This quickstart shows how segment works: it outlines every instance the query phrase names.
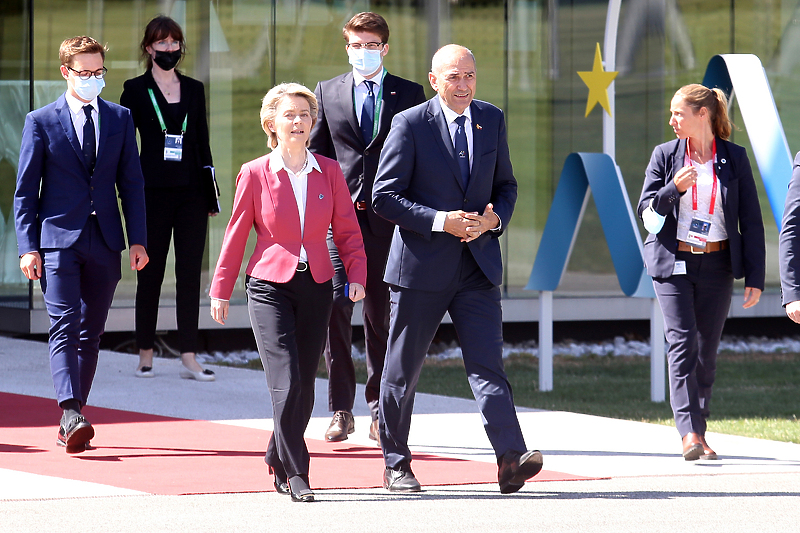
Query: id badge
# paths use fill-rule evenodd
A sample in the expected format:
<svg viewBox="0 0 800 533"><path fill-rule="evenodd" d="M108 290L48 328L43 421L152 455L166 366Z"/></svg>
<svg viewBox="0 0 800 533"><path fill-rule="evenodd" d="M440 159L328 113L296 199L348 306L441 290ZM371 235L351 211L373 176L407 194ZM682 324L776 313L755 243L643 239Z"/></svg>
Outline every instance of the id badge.
<svg viewBox="0 0 800 533"><path fill-rule="evenodd" d="M181 161L182 157L182 135L165 134L164 161Z"/></svg>
<svg viewBox="0 0 800 533"><path fill-rule="evenodd" d="M711 227L712 222L694 217L691 221L686 242L696 248L704 249L707 243L708 237Z"/></svg>

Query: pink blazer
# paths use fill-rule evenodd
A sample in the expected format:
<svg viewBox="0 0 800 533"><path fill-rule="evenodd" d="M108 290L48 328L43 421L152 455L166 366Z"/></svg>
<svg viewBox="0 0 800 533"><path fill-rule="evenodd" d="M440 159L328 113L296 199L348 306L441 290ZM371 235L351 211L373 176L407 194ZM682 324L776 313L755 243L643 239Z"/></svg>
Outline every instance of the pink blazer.
<svg viewBox="0 0 800 533"><path fill-rule="evenodd" d="M219 259L217 263L209 294L213 298L229 300L237 279L251 228L255 229L257 240L254 251L244 272L253 277L279 283L287 282L294 276L299 260L301 244L305 247L311 272L315 281L319 283L332 279L334 272L326 242L329 225L333 230L333 238L345 267L349 282L366 285L366 260L361 233L347 185L337 162L315 154L322 173L314 169L308 176L304 234L301 239L299 213L290 180L285 170L274 173L269 170L269 154L242 165L238 178L231 218L226 230Z"/></svg>

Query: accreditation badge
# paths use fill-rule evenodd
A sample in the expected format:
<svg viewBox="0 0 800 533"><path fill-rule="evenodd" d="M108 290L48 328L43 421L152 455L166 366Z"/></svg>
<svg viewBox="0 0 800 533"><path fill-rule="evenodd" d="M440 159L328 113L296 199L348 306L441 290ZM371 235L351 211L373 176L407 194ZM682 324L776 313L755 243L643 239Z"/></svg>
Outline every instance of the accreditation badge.
<svg viewBox="0 0 800 533"><path fill-rule="evenodd" d="M179 162L182 158L182 141L183 135L165 134L164 161L174 161Z"/></svg>
<svg viewBox="0 0 800 533"><path fill-rule="evenodd" d="M712 225L711 221L703 219L695 216L691 221L687 237L686 242L695 248L705 249L708 240L708 236Z"/></svg>

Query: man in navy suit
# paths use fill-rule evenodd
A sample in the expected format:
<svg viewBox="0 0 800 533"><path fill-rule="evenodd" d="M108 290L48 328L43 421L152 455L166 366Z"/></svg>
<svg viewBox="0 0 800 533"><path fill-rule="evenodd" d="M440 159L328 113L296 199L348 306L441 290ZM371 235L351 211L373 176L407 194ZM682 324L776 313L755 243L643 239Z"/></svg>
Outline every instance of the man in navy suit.
<svg viewBox="0 0 800 533"><path fill-rule="evenodd" d="M503 113L493 105L473 99L476 86L475 56L466 48L451 44L440 49L433 57L429 81L437 94L433 99L395 116L382 154L373 191L373 206L376 212L396 225L384 279L390 286L391 311L389 341L380 392L380 434L386 468L383 483L389 491L410 492L422 490L411 469L411 453L407 444L416 387L427 350L445 313L449 313L458 334L468 379L483 417L485 428L498 460L498 479L501 493L514 493L542 469L542 453L526 448L502 360L502 318L500 286L502 279L502 261L498 238L511 219L518 191L510 160Z"/></svg>
<svg viewBox="0 0 800 533"><path fill-rule="evenodd" d="M368 272L363 312L367 370L365 397L372 414L369 437L378 442L378 406L379 390L388 334L389 312L389 288L382 278L394 228L393 224L375 214L371 206L372 188L382 148L395 114L426 101L422 85L387 73L382 63L389 50L389 28L385 19L376 13L364 12L353 16L343 28L347 54L354 70L318 84L315 91L318 102L318 119L310 138L310 151L339 161L350 191L361 230L367 257ZM329 379L329 409L335 413L325 436L328 442L344 441L354 430L353 409L356 386L354 366L351 356L352 332L351 322L354 304L345 291L347 280L344 268L332 239L329 234L328 247L335 268L334 285L334 304L329 324L328 339L325 355Z"/></svg>
<svg viewBox="0 0 800 533"><path fill-rule="evenodd" d="M793 172L787 193L779 240L779 251L782 304L788 317L796 323L800 323L800 151L795 156L793 167Z"/></svg>
<svg viewBox="0 0 800 533"><path fill-rule="evenodd" d="M83 36L66 39L60 46L61 73L68 83L67 92L55 102L28 114L24 125L14 205L20 267L29 280L39 280L51 323L49 341L51 370L58 403L63 410L57 441L69 453L84 452L95 430L80 412L87 402L97 364L100 339L117 284L121 277L121 251L126 248L117 197L121 202L126 224L131 268L139 270L147 264L144 189L132 119L127 109L97 98L104 85L104 47L92 38Z"/></svg>

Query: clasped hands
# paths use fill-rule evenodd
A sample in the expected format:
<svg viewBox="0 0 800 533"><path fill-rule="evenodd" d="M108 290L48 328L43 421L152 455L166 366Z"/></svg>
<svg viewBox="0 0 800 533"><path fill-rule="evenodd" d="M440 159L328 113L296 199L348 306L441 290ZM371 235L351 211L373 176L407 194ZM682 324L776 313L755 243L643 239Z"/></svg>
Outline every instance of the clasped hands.
<svg viewBox="0 0 800 533"><path fill-rule="evenodd" d="M460 238L462 242L469 242L476 239L486 232L498 228L500 221L499 217L493 210L493 205L489 203L482 215L475 212L466 212L461 210L448 212L443 227L444 231Z"/></svg>
<svg viewBox="0 0 800 533"><path fill-rule="evenodd" d="M210 312L212 319L220 324L224 325L227 319L230 305L229 301L212 298L211 297ZM353 302L357 302L365 297L365 289L360 283L350 283L348 296Z"/></svg>

